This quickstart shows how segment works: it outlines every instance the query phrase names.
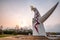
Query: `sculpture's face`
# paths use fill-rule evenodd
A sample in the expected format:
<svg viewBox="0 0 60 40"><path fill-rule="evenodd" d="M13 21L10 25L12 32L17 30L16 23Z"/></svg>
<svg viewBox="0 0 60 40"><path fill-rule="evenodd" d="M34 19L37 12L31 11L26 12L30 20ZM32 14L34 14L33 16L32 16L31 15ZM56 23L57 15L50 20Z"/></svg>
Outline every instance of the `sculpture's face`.
<svg viewBox="0 0 60 40"><path fill-rule="evenodd" d="M31 10L34 11L35 11L35 7L31 6Z"/></svg>

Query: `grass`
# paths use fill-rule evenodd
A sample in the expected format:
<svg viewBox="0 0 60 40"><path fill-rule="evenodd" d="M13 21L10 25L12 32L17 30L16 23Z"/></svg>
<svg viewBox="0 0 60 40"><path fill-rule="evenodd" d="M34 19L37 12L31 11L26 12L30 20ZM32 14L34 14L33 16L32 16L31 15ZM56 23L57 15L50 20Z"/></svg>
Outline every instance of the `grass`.
<svg viewBox="0 0 60 40"><path fill-rule="evenodd" d="M2 34L1 33L0 38L12 36L16 36L15 35L9 34Z"/></svg>

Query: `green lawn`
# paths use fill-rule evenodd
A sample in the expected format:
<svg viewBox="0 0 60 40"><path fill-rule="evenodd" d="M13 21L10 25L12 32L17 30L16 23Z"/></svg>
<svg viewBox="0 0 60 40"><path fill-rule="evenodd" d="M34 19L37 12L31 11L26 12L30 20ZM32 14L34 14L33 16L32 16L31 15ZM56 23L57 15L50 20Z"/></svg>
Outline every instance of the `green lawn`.
<svg viewBox="0 0 60 40"><path fill-rule="evenodd" d="M16 35L6 34L2 34L1 36L0 34L0 38L5 37L11 36L15 36Z"/></svg>

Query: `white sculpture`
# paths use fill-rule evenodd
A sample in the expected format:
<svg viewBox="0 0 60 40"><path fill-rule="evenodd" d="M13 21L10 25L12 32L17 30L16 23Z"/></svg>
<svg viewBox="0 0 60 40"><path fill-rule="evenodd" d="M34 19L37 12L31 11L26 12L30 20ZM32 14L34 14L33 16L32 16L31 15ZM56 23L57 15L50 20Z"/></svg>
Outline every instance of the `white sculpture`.
<svg viewBox="0 0 60 40"><path fill-rule="evenodd" d="M41 17L39 12L38 11L35 7L31 6L31 10L34 11L35 14L34 15L33 22L32 20L33 31L33 35L36 36L46 36L46 34L43 23L53 12L56 8L59 2L57 2L57 4L52 7L46 14Z"/></svg>

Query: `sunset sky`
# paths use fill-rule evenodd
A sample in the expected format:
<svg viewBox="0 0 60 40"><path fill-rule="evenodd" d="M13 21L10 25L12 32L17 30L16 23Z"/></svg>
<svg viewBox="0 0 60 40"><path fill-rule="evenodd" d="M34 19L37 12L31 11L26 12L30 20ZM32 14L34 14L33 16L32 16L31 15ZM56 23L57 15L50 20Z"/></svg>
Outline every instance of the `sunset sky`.
<svg viewBox="0 0 60 40"><path fill-rule="evenodd" d="M42 17L50 8L51 8L59 1L60 2L60 0L0 0L0 25L3 25L5 27L13 27L17 25L21 26L19 27L29 26L27 27L31 26L32 29L32 19L34 15L33 11L31 11L30 6L32 5L38 9ZM44 26L46 31L55 32L60 32L60 3L59 4L56 9L50 17L44 22Z"/></svg>

